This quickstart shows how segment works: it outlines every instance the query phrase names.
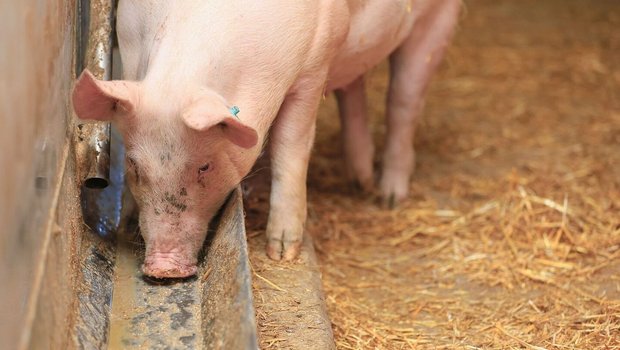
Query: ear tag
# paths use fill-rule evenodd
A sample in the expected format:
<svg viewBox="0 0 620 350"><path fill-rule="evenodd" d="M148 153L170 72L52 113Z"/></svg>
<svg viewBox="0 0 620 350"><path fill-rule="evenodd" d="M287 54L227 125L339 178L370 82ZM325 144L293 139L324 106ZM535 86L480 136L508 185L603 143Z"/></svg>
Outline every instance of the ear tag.
<svg viewBox="0 0 620 350"><path fill-rule="evenodd" d="M232 106L229 111L230 111L230 112L235 118L239 119L238 114L240 111L240 109L236 106Z"/></svg>

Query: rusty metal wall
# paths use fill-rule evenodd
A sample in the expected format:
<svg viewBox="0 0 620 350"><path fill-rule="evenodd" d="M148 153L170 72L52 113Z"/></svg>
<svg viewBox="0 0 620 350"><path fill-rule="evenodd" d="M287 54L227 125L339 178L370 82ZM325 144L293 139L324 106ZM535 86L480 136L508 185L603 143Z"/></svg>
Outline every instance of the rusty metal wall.
<svg viewBox="0 0 620 350"><path fill-rule="evenodd" d="M0 286L0 349L36 348L35 343L51 349L66 345L69 337L66 328L72 317L68 306L72 303L72 289L75 284L75 273L71 269L71 260L78 246L76 239L80 227L77 187L74 180L74 162L70 138L73 123L68 102L69 91L73 80L76 5L74 0L0 0L0 174Z"/></svg>

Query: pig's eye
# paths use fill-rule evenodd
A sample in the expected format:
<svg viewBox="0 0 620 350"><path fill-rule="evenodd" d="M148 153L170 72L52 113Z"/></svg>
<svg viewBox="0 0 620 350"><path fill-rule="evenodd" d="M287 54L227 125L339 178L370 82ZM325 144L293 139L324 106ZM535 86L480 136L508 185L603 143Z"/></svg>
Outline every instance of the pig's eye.
<svg viewBox="0 0 620 350"><path fill-rule="evenodd" d="M206 164L202 166L198 169L199 173L199 174L203 174L207 172L212 169L211 163L206 163Z"/></svg>

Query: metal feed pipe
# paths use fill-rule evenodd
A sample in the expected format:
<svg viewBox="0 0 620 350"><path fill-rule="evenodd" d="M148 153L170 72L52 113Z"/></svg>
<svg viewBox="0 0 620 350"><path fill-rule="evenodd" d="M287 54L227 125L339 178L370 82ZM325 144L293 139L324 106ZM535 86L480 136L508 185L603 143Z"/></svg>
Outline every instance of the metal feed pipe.
<svg viewBox="0 0 620 350"><path fill-rule="evenodd" d="M108 80L112 79L112 60L115 12L115 0L79 0L78 7L78 24L77 28L78 34L76 68L76 72L80 72L87 67L98 79ZM83 169L87 169L83 184L86 188L95 189L103 189L109 185L110 167L110 148L111 130L110 123L98 122L86 124L78 124L80 142L85 142L87 150L83 153Z"/></svg>

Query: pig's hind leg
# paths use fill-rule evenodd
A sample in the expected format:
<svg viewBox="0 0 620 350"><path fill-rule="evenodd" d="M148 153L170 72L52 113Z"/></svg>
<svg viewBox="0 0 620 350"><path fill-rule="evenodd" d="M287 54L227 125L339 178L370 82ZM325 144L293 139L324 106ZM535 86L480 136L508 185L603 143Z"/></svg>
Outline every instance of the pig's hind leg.
<svg viewBox="0 0 620 350"><path fill-rule="evenodd" d="M372 190L374 186L373 165L374 146L368 123L364 85L364 79L362 75L352 83L345 87L335 91L339 107L341 123L341 129L346 167L347 175L349 181L360 186L364 191L368 192Z"/></svg>
<svg viewBox="0 0 620 350"><path fill-rule="evenodd" d="M416 120L423 108L425 91L432 76L443 57L458 18L461 0L449 0L437 4L415 24L410 35L405 41L390 57L390 83L386 108L387 114L387 132L383 160L382 176L379 184L384 206L393 207L408 195L410 178L413 171L415 160L413 145Z"/></svg>
<svg viewBox="0 0 620 350"><path fill-rule="evenodd" d="M306 182L309 158L314 138L316 115L322 92L323 85L319 79L320 86L306 86L287 96L279 112L271 131L270 141L271 147L270 151L272 172L272 182L270 198L270 210L266 232L267 238L267 253L270 258L276 260L291 260L298 255L302 241L307 212L306 193Z"/></svg>

